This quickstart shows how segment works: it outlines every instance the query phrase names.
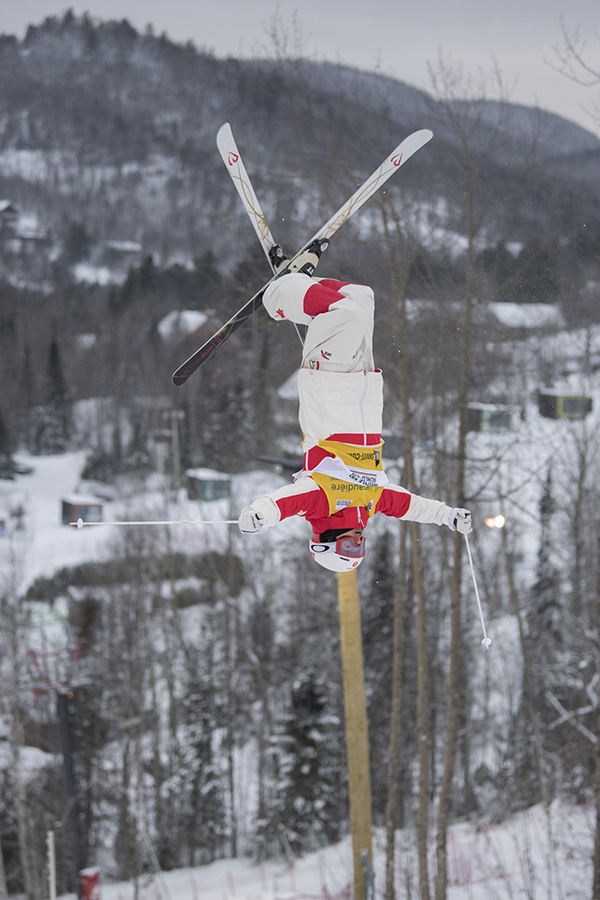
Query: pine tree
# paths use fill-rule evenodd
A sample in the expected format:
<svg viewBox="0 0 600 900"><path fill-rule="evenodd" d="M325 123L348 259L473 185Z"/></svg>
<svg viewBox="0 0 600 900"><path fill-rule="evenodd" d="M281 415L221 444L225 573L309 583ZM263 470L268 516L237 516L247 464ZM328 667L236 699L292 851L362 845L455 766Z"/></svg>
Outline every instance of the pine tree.
<svg viewBox="0 0 600 900"><path fill-rule="evenodd" d="M343 733L338 718L324 712L326 703L321 691L321 686L309 679L296 685L292 697L292 707L280 726L280 730L273 740L278 769L278 778L274 788L274 801L267 821L259 827L259 834L272 852L281 852L280 835L282 830L293 852L308 852L336 841L342 832L346 817L344 779Z"/></svg>
<svg viewBox="0 0 600 900"><path fill-rule="evenodd" d="M71 221L66 230L63 247L63 254L65 262L69 265L73 265L87 258L89 255L91 247L91 239L83 222Z"/></svg>
<svg viewBox="0 0 600 900"><path fill-rule="evenodd" d="M183 703L184 722L179 734L181 755L177 772L168 784L177 826L171 833L177 838L170 850L171 864L186 865L201 865L209 863L220 856L225 839L226 828L222 776L218 761L215 757L215 736L218 725L216 713L215 690L209 679L200 675L189 679Z"/></svg>
<svg viewBox="0 0 600 900"><path fill-rule="evenodd" d="M123 454L118 417L112 431L112 445L110 450L106 450L102 444L91 451L86 460L85 466L81 474L82 479L96 480L108 483L114 482L116 476L122 472L123 466Z"/></svg>
<svg viewBox="0 0 600 900"><path fill-rule="evenodd" d="M215 287L219 287L223 283L223 278L217 267L217 259L212 250L208 250L198 258L194 260L194 266L199 281L202 285L204 291L209 292Z"/></svg>
<svg viewBox="0 0 600 900"><path fill-rule="evenodd" d="M552 489L552 469L548 470L539 505L540 524L541 528L536 573L536 581L532 589L532 602L529 618L529 629L540 661L548 653L552 654L561 645L563 629L561 620L562 616L561 605L560 574L554 561L556 557L556 549L553 545L552 534L552 517L557 508Z"/></svg>
<svg viewBox="0 0 600 900"><path fill-rule="evenodd" d="M17 468L12 456L12 441L3 416L0 411L0 479L14 480Z"/></svg>
<svg viewBox="0 0 600 900"><path fill-rule="evenodd" d="M38 454L52 454L63 453L67 449L69 441L71 416L71 407L63 371L60 350L57 340L53 339L50 344L48 360L46 402L42 405L35 408L32 413L32 427L34 452Z"/></svg>
<svg viewBox="0 0 600 900"><path fill-rule="evenodd" d="M547 689L555 689L556 672L560 683L562 679L562 665L557 666L563 645L560 574L554 560L556 555L552 537L552 518L556 508L552 487L552 472L548 469L539 504L539 515L541 526L536 575L536 581L532 588L527 620L527 648L531 666L531 700L526 697L525 686L514 724L514 738L511 742L512 776L507 791L511 793L515 784L518 793L513 800L515 807L532 805L543 798L545 786L543 745L538 731L545 715L552 715L545 697Z"/></svg>
<svg viewBox="0 0 600 900"><path fill-rule="evenodd" d="M140 422L136 422L134 426L132 438L125 457L124 464L127 469L138 474L143 474L149 470L151 461L149 452L147 448L147 441L142 426Z"/></svg>

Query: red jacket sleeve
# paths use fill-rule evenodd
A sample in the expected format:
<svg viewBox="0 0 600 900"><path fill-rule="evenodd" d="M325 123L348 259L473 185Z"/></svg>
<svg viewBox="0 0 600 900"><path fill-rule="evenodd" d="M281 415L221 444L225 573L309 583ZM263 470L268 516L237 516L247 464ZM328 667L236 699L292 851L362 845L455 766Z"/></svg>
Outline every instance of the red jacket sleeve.
<svg viewBox="0 0 600 900"><path fill-rule="evenodd" d="M271 527L283 519L296 515L311 517L327 515L327 500L324 493L312 478L302 478L293 484L287 484L268 494L262 495L253 502L251 507L262 516L267 526Z"/></svg>
<svg viewBox="0 0 600 900"><path fill-rule="evenodd" d="M312 479L306 478L297 482L289 488L280 489L271 495L280 511L281 520L295 515L305 516L308 520L328 515L328 504L324 493Z"/></svg>

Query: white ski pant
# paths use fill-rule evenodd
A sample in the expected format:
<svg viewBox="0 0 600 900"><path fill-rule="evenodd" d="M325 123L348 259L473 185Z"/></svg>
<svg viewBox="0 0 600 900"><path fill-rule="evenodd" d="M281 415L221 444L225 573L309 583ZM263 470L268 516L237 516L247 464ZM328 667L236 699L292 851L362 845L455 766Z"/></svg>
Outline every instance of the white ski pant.
<svg viewBox="0 0 600 900"><path fill-rule="evenodd" d="M263 304L272 318L278 321L287 320L308 326L302 356L301 368L317 368L324 371L341 372L374 371L374 365L372 348L374 317L374 296L371 288L363 285L348 284L332 279L313 279L303 273L291 273L276 280L266 290L263 299Z"/></svg>
<svg viewBox="0 0 600 900"><path fill-rule="evenodd" d="M372 348L374 316L374 297L372 289L362 285L348 284L330 279L313 279L301 273L294 273L275 280L266 291L262 301L270 315L277 321L287 320L308 326L298 378L300 425L305 436L303 447L305 452L322 440L335 435L354 435L356 442L367 444L369 436L380 435L382 430L383 384L381 371L375 371Z"/></svg>

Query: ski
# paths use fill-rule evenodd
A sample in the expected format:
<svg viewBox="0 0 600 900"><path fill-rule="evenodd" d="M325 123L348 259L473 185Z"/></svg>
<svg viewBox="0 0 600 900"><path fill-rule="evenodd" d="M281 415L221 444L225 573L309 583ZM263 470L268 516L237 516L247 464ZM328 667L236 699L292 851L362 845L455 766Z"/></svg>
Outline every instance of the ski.
<svg viewBox="0 0 600 900"><path fill-rule="evenodd" d="M229 123L224 123L217 133L217 147L250 219L273 272L273 267L269 252L275 243L265 217L243 162L237 146Z"/></svg>
<svg viewBox="0 0 600 900"><path fill-rule="evenodd" d="M404 163L433 137L433 133L428 129L422 129L410 135L402 141L373 173L296 254L261 289L203 345L176 370L172 377L174 385L181 386L193 372L208 360L220 345L226 341L257 309L261 303L265 291L276 277L280 277L313 241L331 237L391 176ZM264 246L263 239L259 237Z"/></svg>

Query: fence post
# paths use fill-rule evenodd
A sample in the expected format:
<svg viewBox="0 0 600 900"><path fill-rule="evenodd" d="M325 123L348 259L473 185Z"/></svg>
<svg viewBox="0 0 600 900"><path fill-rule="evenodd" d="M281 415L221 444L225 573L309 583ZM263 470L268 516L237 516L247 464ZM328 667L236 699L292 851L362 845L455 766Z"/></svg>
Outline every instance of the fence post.
<svg viewBox="0 0 600 900"><path fill-rule="evenodd" d="M55 836L54 831L48 831L46 839L47 847L48 874L49 890L49 896L50 900L56 900L57 893L56 882L56 867L55 844Z"/></svg>

